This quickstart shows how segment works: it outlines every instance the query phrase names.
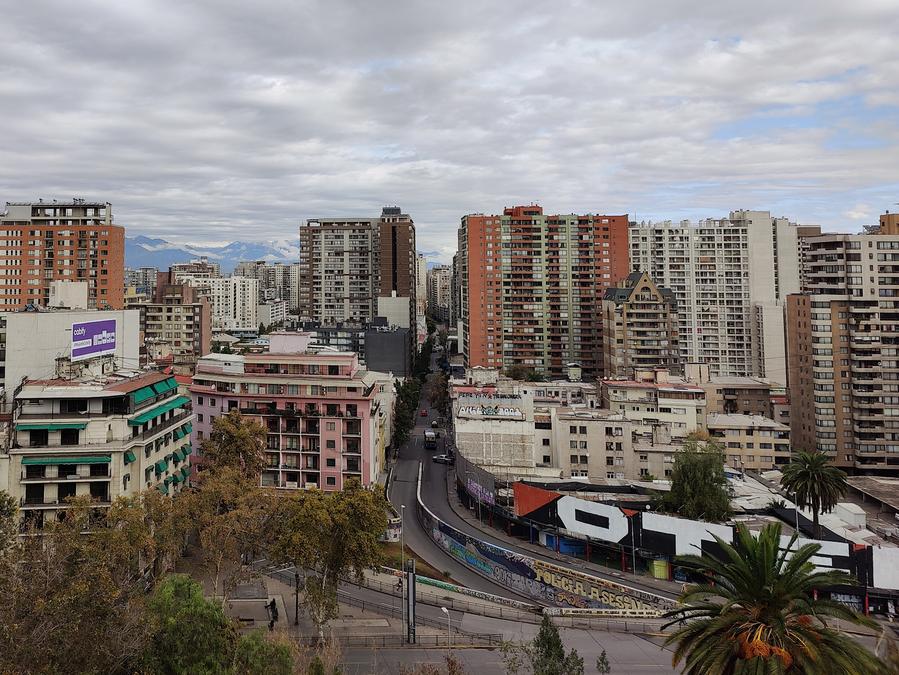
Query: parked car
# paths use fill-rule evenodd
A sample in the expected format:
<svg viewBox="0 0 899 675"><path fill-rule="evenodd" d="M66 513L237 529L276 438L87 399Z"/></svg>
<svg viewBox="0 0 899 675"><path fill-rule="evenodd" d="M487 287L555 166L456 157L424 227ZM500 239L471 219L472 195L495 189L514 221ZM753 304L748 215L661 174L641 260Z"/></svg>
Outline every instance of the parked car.
<svg viewBox="0 0 899 675"><path fill-rule="evenodd" d="M432 460L437 463L447 464L450 465L454 464L454 459L453 455L443 454L433 456Z"/></svg>
<svg viewBox="0 0 899 675"><path fill-rule="evenodd" d="M431 421L431 428L433 429L437 429L438 427L438 423L435 419L434 421Z"/></svg>
<svg viewBox="0 0 899 675"><path fill-rule="evenodd" d="M420 416L425 417L429 416L427 415L429 414L427 409L421 409L420 414Z"/></svg>

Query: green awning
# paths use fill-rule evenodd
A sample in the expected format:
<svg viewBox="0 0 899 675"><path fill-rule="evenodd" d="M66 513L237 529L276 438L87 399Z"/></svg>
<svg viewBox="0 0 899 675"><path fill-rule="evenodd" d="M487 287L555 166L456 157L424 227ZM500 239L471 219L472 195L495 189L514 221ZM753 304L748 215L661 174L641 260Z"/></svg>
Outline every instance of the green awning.
<svg viewBox="0 0 899 675"><path fill-rule="evenodd" d="M182 447L183 452L184 450L185 456L192 454L192 446L191 444L187 444L183 446Z"/></svg>
<svg viewBox="0 0 899 675"><path fill-rule="evenodd" d="M156 474L162 474L168 467L168 462L165 460L160 460L155 463Z"/></svg>
<svg viewBox="0 0 899 675"><path fill-rule="evenodd" d="M166 496L169 492L169 488L168 484L164 483L161 483L156 486L159 491Z"/></svg>
<svg viewBox="0 0 899 675"><path fill-rule="evenodd" d="M174 436L177 440L182 438L186 435L180 427L174 430Z"/></svg>
<svg viewBox="0 0 899 675"><path fill-rule="evenodd" d="M167 476L164 480L163 482L167 484L169 483L173 483L176 481L175 480L174 476Z"/></svg>
<svg viewBox="0 0 899 675"><path fill-rule="evenodd" d="M172 478L172 482L173 484L177 484L183 481L183 477L180 473L176 473L170 478Z"/></svg>
<svg viewBox="0 0 899 675"><path fill-rule="evenodd" d="M192 432L192 423L189 422L185 424L182 427L185 433L188 434Z"/></svg>
<svg viewBox="0 0 899 675"><path fill-rule="evenodd" d="M180 450L176 450L173 454L173 457L176 462L180 462L184 460L186 455L185 455L183 451L179 449Z"/></svg>
<svg viewBox="0 0 899 675"><path fill-rule="evenodd" d="M134 403L137 404L141 403L155 397L156 393L151 386L145 386L133 392L132 393Z"/></svg>
<svg viewBox="0 0 899 675"><path fill-rule="evenodd" d="M22 461L22 465L66 465L89 464L102 464L111 462L111 456L68 456L66 457L24 457Z"/></svg>
<svg viewBox="0 0 899 675"><path fill-rule="evenodd" d="M152 385L152 387L157 393L162 394L177 388L177 384L173 377L165 380L158 382Z"/></svg>
<svg viewBox="0 0 899 675"><path fill-rule="evenodd" d="M181 468L181 473L185 480L188 478L191 472L190 468L189 466L185 466Z"/></svg>
<svg viewBox="0 0 899 675"><path fill-rule="evenodd" d="M127 450L124 455L124 463L126 465L135 461L136 457L135 453L131 450Z"/></svg>
<svg viewBox="0 0 899 675"><path fill-rule="evenodd" d="M159 416L177 408L190 403L190 398L183 396L179 396L160 405L143 412L128 421L130 426L140 426Z"/></svg>
<svg viewBox="0 0 899 675"><path fill-rule="evenodd" d="M44 430L51 431L67 429L77 429L82 430L86 428L87 424L86 422L75 422L71 423L50 423L18 424L16 426L16 431L37 430Z"/></svg>

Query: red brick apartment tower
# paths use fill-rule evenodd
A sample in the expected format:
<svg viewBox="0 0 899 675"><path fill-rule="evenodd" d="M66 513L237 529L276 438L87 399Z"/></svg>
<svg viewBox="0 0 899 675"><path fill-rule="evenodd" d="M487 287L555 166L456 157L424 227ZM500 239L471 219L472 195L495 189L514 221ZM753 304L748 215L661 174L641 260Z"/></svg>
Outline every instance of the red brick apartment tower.
<svg viewBox="0 0 899 675"><path fill-rule="evenodd" d="M110 204L75 199L69 202L8 203L0 218L0 310L18 310L29 304L47 306L49 299L50 284L54 280L88 282L88 308L107 309L122 309L124 290L124 227L114 226Z"/></svg>
<svg viewBox="0 0 899 675"><path fill-rule="evenodd" d="M477 214L463 217L459 231L459 267L461 292L462 348L468 365L505 368L519 364L551 376L563 376L567 363L576 362L588 373L600 374L602 365L601 302L605 289L628 275L628 215L545 215L539 205L507 207L502 216Z"/></svg>

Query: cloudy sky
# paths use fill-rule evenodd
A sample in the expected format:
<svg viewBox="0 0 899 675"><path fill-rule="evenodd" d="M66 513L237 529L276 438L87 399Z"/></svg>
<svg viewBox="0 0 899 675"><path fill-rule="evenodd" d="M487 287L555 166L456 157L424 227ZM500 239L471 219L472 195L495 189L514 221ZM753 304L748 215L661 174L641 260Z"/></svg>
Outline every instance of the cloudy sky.
<svg viewBox="0 0 899 675"><path fill-rule="evenodd" d="M732 2L633 0L626 2L355 1L109 0L3 2L0 53L0 201L79 196L112 202L118 223L137 233L196 243L294 238L301 218L340 215L376 215L384 204L399 204L416 219L421 249L451 256L460 215L537 201L550 212L628 213L642 220L717 217L734 208L758 208L837 230L856 230L899 201L899 3L894 0Z"/></svg>

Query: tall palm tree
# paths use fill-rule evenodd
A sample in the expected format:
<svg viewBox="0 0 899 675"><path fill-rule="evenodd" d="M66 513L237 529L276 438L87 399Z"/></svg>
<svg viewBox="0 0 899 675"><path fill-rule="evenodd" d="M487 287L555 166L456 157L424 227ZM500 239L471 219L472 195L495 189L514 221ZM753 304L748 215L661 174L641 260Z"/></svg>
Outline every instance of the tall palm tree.
<svg viewBox="0 0 899 675"><path fill-rule="evenodd" d="M838 468L831 465L828 456L821 452L800 451L785 469L781 480L782 486L794 495L794 500L800 508L812 508L815 537L820 539L821 533L818 514L830 512L847 490L846 474Z"/></svg>
<svg viewBox="0 0 899 675"><path fill-rule="evenodd" d="M680 625L667 639L665 645L677 644L672 661L675 668L683 661L686 675L760 675L812 673L826 675L867 675L882 672L883 664L859 643L830 627L827 622L836 619L869 626L877 625L844 605L814 596L814 589L847 586L853 582L847 574L836 571L818 571L810 560L821 547L817 544L805 544L789 554L798 539L794 533L785 549L781 551L781 525L777 523L765 526L756 539L743 524L737 526L735 543L731 545L716 536L720 554L683 557L679 563L704 575L708 581L687 587L680 598L682 606L665 615L672 620L664 627Z"/></svg>

